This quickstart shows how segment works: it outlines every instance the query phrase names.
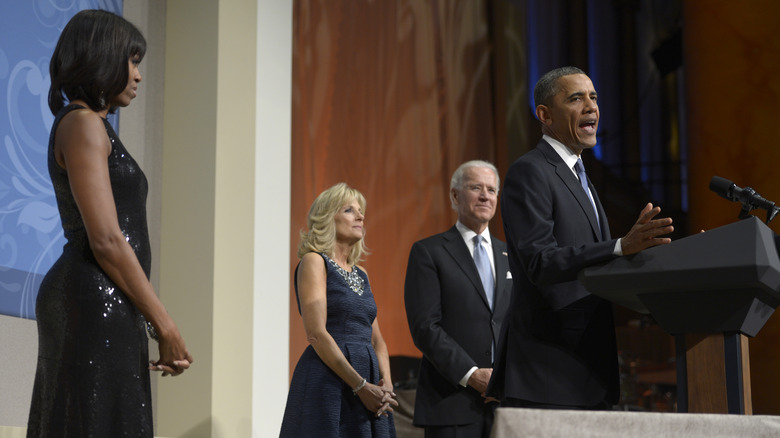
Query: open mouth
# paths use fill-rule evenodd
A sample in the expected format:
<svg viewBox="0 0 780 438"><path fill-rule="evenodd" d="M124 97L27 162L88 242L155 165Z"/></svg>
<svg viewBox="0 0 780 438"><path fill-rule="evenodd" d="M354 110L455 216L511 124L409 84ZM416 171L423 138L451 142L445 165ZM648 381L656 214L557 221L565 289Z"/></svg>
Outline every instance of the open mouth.
<svg viewBox="0 0 780 438"><path fill-rule="evenodd" d="M594 134L595 134L596 130L596 121L594 120L589 120L591 121L586 121L580 124L579 128L589 133Z"/></svg>

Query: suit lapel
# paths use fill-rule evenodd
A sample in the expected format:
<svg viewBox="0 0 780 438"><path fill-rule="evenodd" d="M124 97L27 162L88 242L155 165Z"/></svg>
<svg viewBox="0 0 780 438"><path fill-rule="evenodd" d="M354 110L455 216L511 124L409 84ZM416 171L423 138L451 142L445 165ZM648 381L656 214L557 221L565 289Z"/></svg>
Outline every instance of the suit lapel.
<svg viewBox="0 0 780 438"><path fill-rule="evenodd" d="M603 240L602 233L599 227L595 212L588 196L583 189L579 181L570 168L566 165L558 154L546 141L542 140L538 146L540 150L551 165L555 167L556 174L571 193L578 203L589 222L594 235L597 241ZM594 197L594 201L599 209L602 210L594 189L590 186L590 181L588 181L589 186ZM603 221L606 221L606 217L602 215Z"/></svg>
<svg viewBox="0 0 780 438"><path fill-rule="evenodd" d="M506 244L495 239L494 240L491 235L496 275L496 285L494 294L494 309L498 309L509 305L508 299L509 297L509 292L506 287L508 282L506 276L509 271L508 258L506 247Z"/></svg>
<svg viewBox="0 0 780 438"><path fill-rule="evenodd" d="M489 308L488 302L486 296L479 274L473 259L460 233L454 225L451 229L444 233L443 237L445 241L444 246L445 250L451 255L457 265L466 275L472 283L484 304Z"/></svg>
<svg viewBox="0 0 780 438"><path fill-rule="evenodd" d="M592 194L594 198L594 202L598 210L599 217L600 219L602 240L610 240L611 238L606 213L600 201L600 199L595 189L592 184L588 177L588 183Z"/></svg>

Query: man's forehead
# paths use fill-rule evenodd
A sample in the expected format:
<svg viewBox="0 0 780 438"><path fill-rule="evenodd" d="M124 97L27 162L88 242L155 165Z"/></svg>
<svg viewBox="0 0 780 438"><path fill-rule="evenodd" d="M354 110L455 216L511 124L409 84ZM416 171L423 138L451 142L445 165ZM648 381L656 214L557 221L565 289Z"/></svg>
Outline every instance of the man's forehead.
<svg viewBox="0 0 780 438"><path fill-rule="evenodd" d="M557 94L569 95L577 93L586 93L590 94L596 92L594 87L589 77L582 74L572 74L560 77L557 82L558 89L559 89Z"/></svg>
<svg viewBox="0 0 780 438"><path fill-rule="evenodd" d="M493 181L489 181L490 185L495 185L496 176L492 169L485 167L473 167L468 169L464 173L464 177L463 179L464 183L471 185L472 184L481 184L481 180L486 176L490 176Z"/></svg>

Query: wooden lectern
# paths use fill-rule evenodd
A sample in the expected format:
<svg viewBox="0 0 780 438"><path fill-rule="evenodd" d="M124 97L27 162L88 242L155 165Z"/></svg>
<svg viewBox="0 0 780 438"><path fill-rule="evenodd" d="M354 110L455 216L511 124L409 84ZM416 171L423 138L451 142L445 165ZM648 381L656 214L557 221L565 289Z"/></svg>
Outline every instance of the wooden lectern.
<svg viewBox="0 0 780 438"><path fill-rule="evenodd" d="M674 241L670 244L651 248L636 254L584 269L579 276L581 282L591 293L641 313L651 314L663 329L676 337L678 412L752 414L748 346L747 338L757 334L780 303L780 262L773 232L757 218L751 217L741 221Z"/></svg>

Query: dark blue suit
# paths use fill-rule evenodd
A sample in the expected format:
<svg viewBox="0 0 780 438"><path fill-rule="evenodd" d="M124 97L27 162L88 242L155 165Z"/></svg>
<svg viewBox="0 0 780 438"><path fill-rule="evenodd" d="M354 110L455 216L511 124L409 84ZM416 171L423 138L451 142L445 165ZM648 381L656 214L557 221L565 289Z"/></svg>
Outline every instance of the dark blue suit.
<svg viewBox="0 0 780 438"><path fill-rule="evenodd" d="M611 304L587 292L577 279L578 272L588 265L612 259L616 240L611 239L606 215L594 187L590 186L600 218L600 230L588 197L570 168L547 142L542 140L537 146L513 163L506 176L501 200L503 221L508 244L509 262L514 278L509 322L502 341L488 393L501 398L509 398L541 404L585 407L617 403L619 394L616 342Z"/></svg>
<svg viewBox="0 0 780 438"><path fill-rule="evenodd" d="M491 236L496 275L494 310L490 309L475 263L459 231L453 226L450 230L416 242L411 248L405 280L405 307L414 344L423 352L415 401L414 424L418 426L444 426L481 422L487 408L483 397L472 388L459 386L459 382L472 367L492 368L491 346L498 341L509 302L512 279L507 277L509 270L505 243Z"/></svg>

